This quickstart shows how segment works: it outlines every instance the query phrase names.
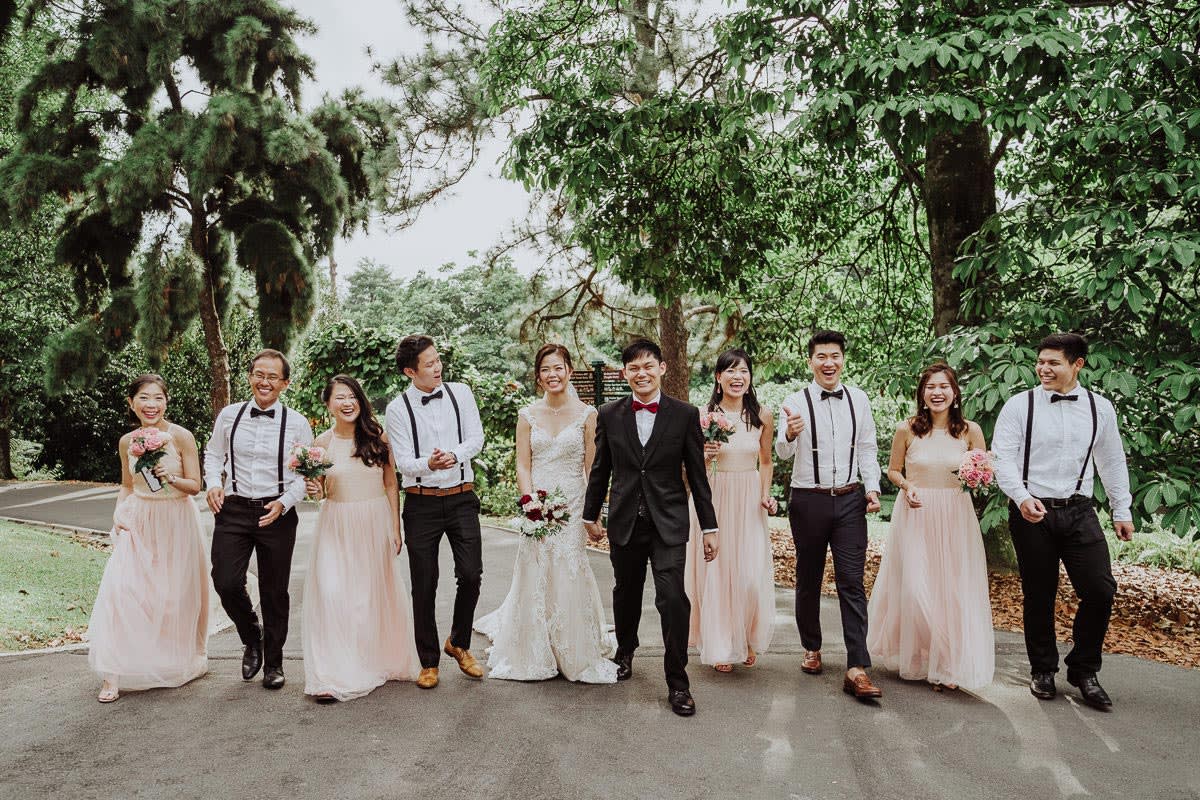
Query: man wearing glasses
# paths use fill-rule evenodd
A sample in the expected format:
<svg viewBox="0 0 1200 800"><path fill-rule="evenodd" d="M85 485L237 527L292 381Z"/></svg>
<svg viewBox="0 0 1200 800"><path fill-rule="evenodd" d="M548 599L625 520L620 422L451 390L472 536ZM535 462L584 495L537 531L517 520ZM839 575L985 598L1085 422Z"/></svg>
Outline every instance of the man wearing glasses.
<svg viewBox="0 0 1200 800"><path fill-rule="evenodd" d="M215 517L211 559L214 585L224 608L234 623L245 648L242 664L242 677L249 682L264 666L263 687L279 690L285 683L282 662L290 605L288 589L298 516L294 506L305 496L304 478L287 468L288 452L295 444L312 444L311 426L302 414L286 407L278 399L289 383L290 366L285 356L277 350L264 349L252 358L249 375L252 399L227 406L218 415L205 451L204 468L208 504ZM261 628L246 589L246 573L251 552L256 553L262 612Z"/></svg>

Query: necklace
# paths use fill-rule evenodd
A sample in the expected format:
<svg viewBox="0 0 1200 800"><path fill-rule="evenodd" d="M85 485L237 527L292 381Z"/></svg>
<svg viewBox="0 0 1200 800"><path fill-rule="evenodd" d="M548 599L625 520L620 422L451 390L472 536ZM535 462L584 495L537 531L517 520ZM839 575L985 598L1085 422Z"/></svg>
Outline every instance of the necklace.
<svg viewBox="0 0 1200 800"><path fill-rule="evenodd" d="M544 404L547 409L550 410L553 415L557 417L566 407L565 402L561 407L556 407L552 405L548 402L544 401Z"/></svg>

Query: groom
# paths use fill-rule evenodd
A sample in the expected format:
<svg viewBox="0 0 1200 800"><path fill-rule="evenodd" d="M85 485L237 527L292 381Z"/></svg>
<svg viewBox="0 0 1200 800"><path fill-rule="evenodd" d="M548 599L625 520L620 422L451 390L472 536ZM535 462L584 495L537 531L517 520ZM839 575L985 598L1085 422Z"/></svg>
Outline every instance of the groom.
<svg viewBox="0 0 1200 800"><path fill-rule="evenodd" d="M717 523L706 473L698 408L661 394L661 380L667 368L658 345L645 339L633 342L622 352L623 370L634 396L603 405L597 417L595 454L586 494L583 519L589 538L598 542L606 532L598 521L606 494L610 494L608 530L615 581L613 601L617 643L618 681L632 677L632 657L639 643L638 635L647 560L651 565L665 648L664 665L672 711L683 717L696 713L686 672L690 606L684 587L685 553L690 531L688 496L684 483L684 470L703 533L703 546L706 562L717 556Z"/></svg>

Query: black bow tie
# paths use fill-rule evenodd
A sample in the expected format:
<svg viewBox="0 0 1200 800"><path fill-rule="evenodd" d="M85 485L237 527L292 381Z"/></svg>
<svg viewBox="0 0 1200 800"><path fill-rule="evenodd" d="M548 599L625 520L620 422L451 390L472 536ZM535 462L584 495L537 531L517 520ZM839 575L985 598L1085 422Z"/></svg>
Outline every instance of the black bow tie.
<svg viewBox="0 0 1200 800"><path fill-rule="evenodd" d="M1078 401L1078 395L1069 395L1055 394L1051 396L1050 400L1052 404L1061 401Z"/></svg>
<svg viewBox="0 0 1200 800"><path fill-rule="evenodd" d="M254 407L250 408L250 415L252 419L261 416L265 416L273 419L275 416L275 408L265 410Z"/></svg>
<svg viewBox="0 0 1200 800"><path fill-rule="evenodd" d="M435 399L441 399L443 396L443 391L440 389L428 395L421 396L421 402L423 406L428 404L431 401Z"/></svg>
<svg viewBox="0 0 1200 800"><path fill-rule="evenodd" d="M832 397L841 400L844 396L844 389L840 389L835 391L822 390L820 399L825 400Z"/></svg>

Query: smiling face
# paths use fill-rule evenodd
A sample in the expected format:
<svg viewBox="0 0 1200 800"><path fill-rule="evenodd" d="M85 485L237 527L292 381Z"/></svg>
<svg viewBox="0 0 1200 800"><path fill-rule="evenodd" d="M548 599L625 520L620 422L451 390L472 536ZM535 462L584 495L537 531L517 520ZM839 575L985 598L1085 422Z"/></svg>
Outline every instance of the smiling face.
<svg viewBox="0 0 1200 800"><path fill-rule="evenodd" d="M356 421L361 412L360 404L353 390L345 384L335 381L327 403L327 409L334 420L352 424Z"/></svg>
<svg viewBox="0 0 1200 800"><path fill-rule="evenodd" d="M1039 352L1036 369L1037 374L1043 388L1050 392L1063 393L1072 390L1077 382L1078 375L1085 363L1083 358L1078 358L1074 362L1068 361L1067 355L1061 350L1053 349L1044 349Z"/></svg>
<svg viewBox="0 0 1200 800"><path fill-rule="evenodd" d="M623 365L623 375L631 388L635 397L642 402L650 402L660 391L662 377L666 371L666 364L658 360L653 354L644 353L636 356L630 361Z"/></svg>
<svg viewBox="0 0 1200 800"><path fill-rule="evenodd" d="M836 343L816 344L809 361L815 379L819 386L826 390L834 390L839 383L845 360L842 348Z"/></svg>
<svg viewBox="0 0 1200 800"><path fill-rule="evenodd" d="M744 360L739 359L727 368L717 374L717 382L720 387L723 397L735 400L742 398L750 388L752 384L752 377L749 367Z"/></svg>
<svg viewBox="0 0 1200 800"><path fill-rule="evenodd" d="M442 377L443 365L436 347L431 345L419 354L416 368L406 367L403 373L409 377L415 387L421 392L426 393L436 390L442 383Z"/></svg>
<svg viewBox="0 0 1200 800"><path fill-rule="evenodd" d="M537 382L547 396L559 396L568 391L572 371L558 353L550 353L543 357L538 368Z"/></svg>
<svg viewBox="0 0 1200 800"><path fill-rule="evenodd" d="M283 363L278 357L264 356L253 362L249 376L249 381L254 401L261 408L266 409L273 405L289 384L289 380L283 377L285 368Z"/></svg>
<svg viewBox="0 0 1200 800"><path fill-rule="evenodd" d="M922 391L922 400L925 406L929 408L932 414L936 415L948 413L952 405L958 398L953 385L948 374L944 372L935 372L928 376Z"/></svg>
<svg viewBox="0 0 1200 800"><path fill-rule="evenodd" d="M167 403L167 395L159 384L147 381L141 384L137 389L133 397L127 398L130 408L137 417L142 427L160 427L164 419Z"/></svg>

